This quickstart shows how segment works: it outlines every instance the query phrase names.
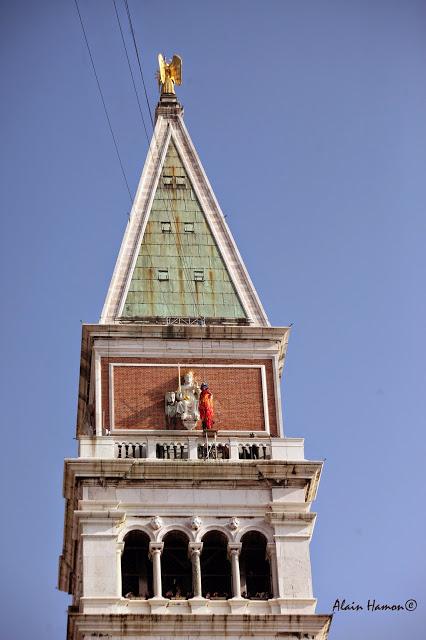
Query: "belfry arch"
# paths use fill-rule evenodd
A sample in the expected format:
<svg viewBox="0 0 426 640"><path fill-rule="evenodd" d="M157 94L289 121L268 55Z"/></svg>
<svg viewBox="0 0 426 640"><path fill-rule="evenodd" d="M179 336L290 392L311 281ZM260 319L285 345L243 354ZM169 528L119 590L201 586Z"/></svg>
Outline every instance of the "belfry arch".
<svg viewBox="0 0 426 640"><path fill-rule="evenodd" d="M202 592L204 597L226 599L232 596L232 584L231 566L228 557L228 540L224 533L216 530L211 530L204 535L202 540L203 546L201 558Z"/></svg>
<svg viewBox="0 0 426 640"><path fill-rule="evenodd" d="M192 597L192 567L190 558L188 556L188 549L189 539L184 533L178 530L172 530L167 533L163 539L164 546L162 556L162 588L164 597L172 599L180 599Z"/></svg>
<svg viewBox="0 0 426 640"><path fill-rule="evenodd" d="M260 532L251 530L243 535L241 539L240 568L241 588L242 596L251 599L265 600L270 598L272 594L271 567L269 559L267 555L267 538Z"/></svg>
<svg viewBox="0 0 426 640"><path fill-rule="evenodd" d="M150 598L152 595L152 565L149 559L149 538L147 534L139 530L132 530L124 537L124 547L121 558L121 588L122 596L128 598Z"/></svg>

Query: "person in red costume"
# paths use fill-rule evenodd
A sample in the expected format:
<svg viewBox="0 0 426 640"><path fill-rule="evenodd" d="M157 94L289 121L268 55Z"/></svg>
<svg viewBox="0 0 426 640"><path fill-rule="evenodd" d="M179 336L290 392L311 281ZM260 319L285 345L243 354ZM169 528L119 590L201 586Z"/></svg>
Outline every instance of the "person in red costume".
<svg viewBox="0 0 426 640"><path fill-rule="evenodd" d="M201 393L199 399L199 410L200 418L202 422L202 427L207 430L212 429L214 423L213 418L214 418L213 403L213 396L211 392L210 392L206 383L201 383Z"/></svg>

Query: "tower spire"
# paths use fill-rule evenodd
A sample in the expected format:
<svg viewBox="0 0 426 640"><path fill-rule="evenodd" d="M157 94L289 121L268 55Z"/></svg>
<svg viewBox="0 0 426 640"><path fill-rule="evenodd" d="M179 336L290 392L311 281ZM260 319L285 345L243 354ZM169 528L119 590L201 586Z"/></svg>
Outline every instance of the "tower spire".
<svg viewBox="0 0 426 640"><path fill-rule="evenodd" d="M129 223L122 244L101 317L101 323L137 322L167 324L169 320L189 322L201 317L209 324L228 324L269 326L268 319L249 276L191 139L183 121L183 110L173 89L182 82L182 60L176 54L170 63L160 53L158 77L160 92L160 99L156 109L156 123L149 151L133 205Z"/></svg>

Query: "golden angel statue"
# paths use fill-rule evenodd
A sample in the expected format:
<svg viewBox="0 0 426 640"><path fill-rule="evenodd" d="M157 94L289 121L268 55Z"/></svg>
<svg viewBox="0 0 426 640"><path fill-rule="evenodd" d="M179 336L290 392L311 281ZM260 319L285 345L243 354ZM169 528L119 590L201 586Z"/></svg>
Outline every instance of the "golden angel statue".
<svg viewBox="0 0 426 640"><path fill-rule="evenodd" d="M159 70L157 74L158 81L161 94L175 94L174 85L182 85L182 61L181 57L175 54L170 63L165 59L161 53L158 56Z"/></svg>

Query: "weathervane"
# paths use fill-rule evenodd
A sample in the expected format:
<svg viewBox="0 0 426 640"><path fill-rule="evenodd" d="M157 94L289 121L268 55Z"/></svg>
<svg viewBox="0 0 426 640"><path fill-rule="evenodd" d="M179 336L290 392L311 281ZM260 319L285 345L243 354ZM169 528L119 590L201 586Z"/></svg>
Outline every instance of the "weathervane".
<svg viewBox="0 0 426 640"><path fill-rule="evenodd" d="M158 56L159 70L157 76L161 95L166 94L175 94L174 85L182 85L182 61L181 57L175 54L170 62L167 62L166 58L160 53Z"/></svg>

